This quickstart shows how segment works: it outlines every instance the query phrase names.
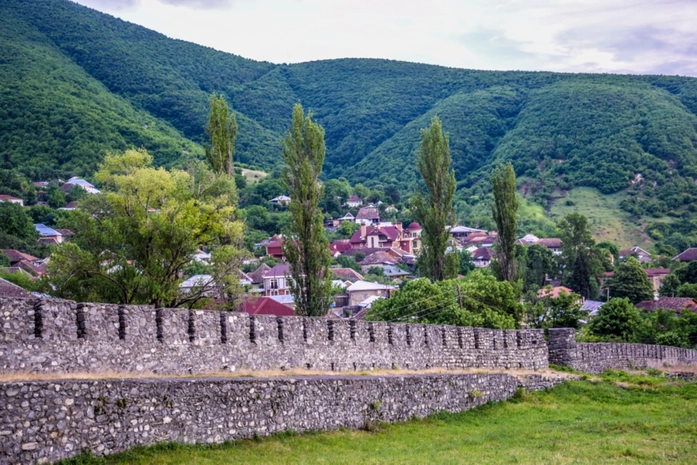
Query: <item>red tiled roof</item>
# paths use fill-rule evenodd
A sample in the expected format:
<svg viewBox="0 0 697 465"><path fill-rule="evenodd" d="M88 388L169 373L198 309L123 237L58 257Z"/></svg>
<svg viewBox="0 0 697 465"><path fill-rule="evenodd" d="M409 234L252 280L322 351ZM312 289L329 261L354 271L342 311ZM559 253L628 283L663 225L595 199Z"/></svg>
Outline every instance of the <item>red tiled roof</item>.
<svg viewBox="0 0 697 465"><path fill-rule="evenodd" d="M422 227L416 222L412 222L407 228L408 231L418 231L422 230Z"/></svg>
<svg viewBox="0 0 697 465"><path fill-rule="evenodd" d="M264 315L287 316L293 316L294 312L293 309L270 298L266 297L261 297L254 299L247 299L242 303L240 305L238 311L245 312L251 315Z"/></svg>
<svg viewBox="0 0 697 465"><path fill-rule="evenodd" d="M484 247L476 249L472 252L471 256L473 260L491 260L492 256L492 252L491 248Z"/></svg>
<svg viewBox="0 0 697 465"><path fill-rule="evenodd" d="M550 289L540 289L538 292L538 297L550 297L555 298L559 297L560 293L564 292L569 295L573 293L572 289L562 286L557 286Z"/></svg>
<svg viewBox="0 0 697 465"><path fill-rule="evenodd" d="M0 296L5 297L31 297L31 294L22 288L4 279L0 278Z"/></svg>
<svg viewBox="0 0 697 465"><path fill-rule="evenodd" d="M658 268L647 268L643 270L647 273L648 277L652 277L670 274L671 270L670 269Z"/></svg>
<svg viewBox="0 0 697 465"><path fill-rule="evenodd" d="M385 251L377 251L365 257L360 263L361 265L386 264L396 264L400 261L391 254Z"/></svg>
<svg viewBox="0 0 697 465"><path fill-rule="evenodd" d="M17 266L33 274L38 276L47 274L46 264L42 264L38 265L27 260L23 260L19 262L18 261Z"/></svg>
<svg viewBox="0 0 697 465"><path fill-rule="evenodd" d="M15 249L2 249L2 253L10 258L11 264L17 263L23 260L34 261L38 260L38 258L22 252Z"/></svg>
<svg viewBox="0 0 697 465"><path fill-rule="evenodd" d="M651 301L643 301L636 304L636 307L649 312L659 309L663 309L672 310L679 314L684 309L688 309L694 312L697 312L697 301L693 298L665 297L662 297L657 300Z"/></svg>
<svg viewBox="0 0 697 465"><path fill-rule="evenodd" d="M290 265L286 264L279 264L270 269L263 277L283 277L290 274Z"/></svg>
<svg viewBox="0 0 697 465"><path fill-rule="evenodd" d="M374 227L366 231L366 236L380 234L386 236L388 240L393 241L399 237L400 233L398 229L394 226L384 226L380 227Z"/></svg>
<svg viewBox="0 0 697 465"><path fill-rule="evenodd" d="M252 280L252 283L257 284L263 282L263 278L267 272L272 269L267 264L263 263L253 272L248 274Z"/></svg>
<svg viewBox="0 0 697 465"><path fill-rule="evenodd" d="M346 280L353 282L364 279L362 275L354 270L350 268L331 268L330 270L336 277L341 279Z"/></svg>
<svg viewBox="0 0 697 465"><path fill-rule="evenodd" d="M685 262L696 261L697 259L697 248L688 248L688 249L684 251L680 254L673 258L673 260L675 260Z"/></svg>
<svg viewBox="0 0 697 465"><path fill-rule="evenodd" d="M378 209L375 207L362 207L359 211L355 219L366 219L370 220L374 219L378 219L380 218Z"/></svg>
<svg viewBox="0 0 697 465"><path fill-rule="evenodd" d="M348 241L341 240L339 241L335 241L329 244L329 247L332 252L343 252L349 250L352 246L350 242Z"/></svg>
<svg viewBox="0 0 697 465"><path fill-rule="evenodd" d="M0 200L24 200L20 198L19 198L9 195L4 194L0 194Z"/></svg>
<svg viewBox="0 0 697 465"><path fill-rule="evenodd" d="M561 240L558 238L544 238L538 240L537 244L550 248L561 248Z"/></svg>

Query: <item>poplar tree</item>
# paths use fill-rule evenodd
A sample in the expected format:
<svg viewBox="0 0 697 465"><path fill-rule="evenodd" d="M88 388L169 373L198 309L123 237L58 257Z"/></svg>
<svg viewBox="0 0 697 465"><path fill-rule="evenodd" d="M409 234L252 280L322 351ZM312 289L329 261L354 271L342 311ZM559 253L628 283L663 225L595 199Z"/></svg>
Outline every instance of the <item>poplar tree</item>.
<svg viewBox="0 0 697 465"><path fill-rule="evenodd" d="M511 162L507 164L499 166L493 171L491 178L494 200L491 206L492 214L497 226L498 236L496 247L495 268L501 279L514 283L517 274L515 257L516 251L515 247L517 228L517 216L518 203L516 197L516 182L515 173Z"/></svg>
<svg viewBox="0 0 697 465"><path fill-rule="evenodd" d="M206 156L213 170L217 174L225 174L229 177L234 177L233 164L233 158L235 151L234 146L238 128L234 114L230 113L228 105L224 97L216 93L212 93L209 100L210 109L207 123L205 130L208 137L208 142L203 143Z"/></svg>
<svg viewBox="0 0 697 465"><path fill-rule="evenodd" d="M446 252L451 238L446 226L453 221L453 198L456 187L454 172L450 167L451 161L448 134L443 132L440 118L434 116L428 129L421 129L421 147L417 158L418 169L428 192L422 190L413 197L411 201L415 219L423 227L422 249L418 258L419 273L435 282L456 277L459 266L458 255L454 249L451 254Z"/></svg>
<svg viewBox="0 0 697 465"><path fill-rule="evenodd" d="M313 121L309 113L305 117L302 105L296 104L293 110L292 123L282 142L282 149L286 164L283 177L290 197L289 210L291 214L290 233L282 242L283 253L289 263L292 280L289 284L294 297L296 314L306 316L324 316L327 312L332 300L331 276L329 270L331 259L328 243L323 227L323 215L318 206L323 194L323 188L318 180L324 162L325 154L324 130L320 125Z"/></svg>

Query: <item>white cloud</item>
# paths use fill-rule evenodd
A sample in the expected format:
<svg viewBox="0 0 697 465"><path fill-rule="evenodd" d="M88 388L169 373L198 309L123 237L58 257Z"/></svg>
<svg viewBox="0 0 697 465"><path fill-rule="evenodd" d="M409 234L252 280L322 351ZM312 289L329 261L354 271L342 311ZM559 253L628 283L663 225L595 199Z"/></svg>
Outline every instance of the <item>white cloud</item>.
<svg viewBox="0 0 697 465"><path fill-rule="evenodd" d="M697 76L697 34L694 29L694 20L697 16L697 3L686 0L566 0L562 2L551 0L433 0L429 2L410 0L347 0L339 2L321 0L77 0L82 3L169 35L254 59L276 62L295 62L344 57L373 57L421 62L466 68L506 70L510 69L533 70L684 74Z"/></svg>

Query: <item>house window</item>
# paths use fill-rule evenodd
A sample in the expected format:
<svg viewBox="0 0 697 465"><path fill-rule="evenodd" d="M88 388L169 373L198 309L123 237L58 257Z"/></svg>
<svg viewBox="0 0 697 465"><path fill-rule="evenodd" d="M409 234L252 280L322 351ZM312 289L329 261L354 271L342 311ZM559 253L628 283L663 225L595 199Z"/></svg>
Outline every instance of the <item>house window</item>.
<svg viewBox="0 0 697 465"><path fill-rule="evenodd" d="M271 279L269 285L270 289L278 289L278 280L276 279ZM272 295L276 295L278 294L274 294Z"/></svg>
<svg viewBox="0 0 697 465"><path fill-rule="evenodd" d="M273 296L278 296L279 294L278 290L272 290L271 292L270 290L270 295Z"/></svg>

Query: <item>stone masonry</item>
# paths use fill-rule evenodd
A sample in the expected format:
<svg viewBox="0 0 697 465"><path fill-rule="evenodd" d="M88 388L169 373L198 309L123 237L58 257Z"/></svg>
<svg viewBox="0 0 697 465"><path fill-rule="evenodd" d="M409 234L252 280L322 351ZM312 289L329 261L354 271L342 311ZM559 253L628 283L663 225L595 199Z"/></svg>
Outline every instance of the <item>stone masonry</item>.
<svg viewBox="0 0 697 465"><path fill-rule="evenodd" d="M335 320L322 318L251 316L245 313L111 305L107 304L80 304L64 300L0 299L0 373L35 372L134 372L168 374L212 373L226 371L304 368L326 371L348 371L377 369L480 368L542 369L547 367L547 347L542 330L498 330L454 326Z"/></svg>
<svg viewBox="0 0 697 465"><path fill-rule="evenodd" d="M356 429L379 422L403 421L415 417L422 417L442 411L459 412L493 401L507 400L514 395L519 385L534 389L550 387L561 382L561 378L544 378L538 375L518 380L510 374L483 374L386 376L335 376L267 379L245 378L152 379L72 381L49 381L0 383L0 463L43 463L71 457L85 450L101 455L117 452L138 445L147 445L166 441L212 443L286 431L333 430L342 427Z"/></svg>
<svg viewBox="0 0 697 465"><path fill-rule="evenodd" d="M667 365L673 366L680 365L697 365L697 351L688 349L666 346L639 344L609 343L577 343L575 339L576 333L574 329L566 328L549 329L549 363L563 366L567 366L579 371L594 373L601 373L608 369L647 368L662 368Z"/></svg>

